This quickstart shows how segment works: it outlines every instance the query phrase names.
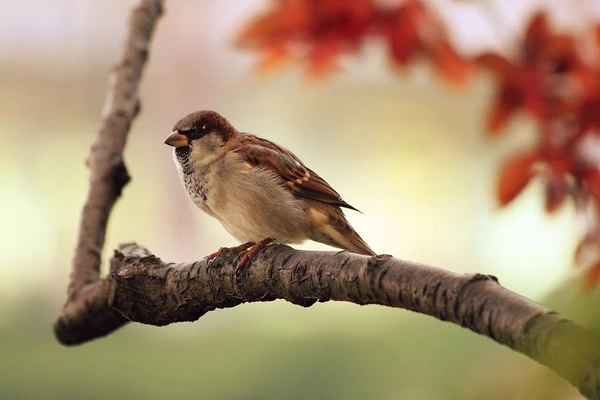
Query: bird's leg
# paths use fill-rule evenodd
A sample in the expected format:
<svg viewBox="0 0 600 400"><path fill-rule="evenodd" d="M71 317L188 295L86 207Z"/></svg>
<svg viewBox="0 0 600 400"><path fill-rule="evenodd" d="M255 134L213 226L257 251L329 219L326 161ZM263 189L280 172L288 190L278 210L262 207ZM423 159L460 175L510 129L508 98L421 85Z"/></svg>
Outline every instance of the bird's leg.
<svg viewBox="0 0 600 400"><path fill-rule="evenodd" d="M243 250L240 254L240 260L236 267L236 274L243 268L250 258L266 247L268 245L276 239L272 238L266 238L254 244Z"/></svg>
<svg viewBox="0 0 600 400"><path fill-rule="evenodd" d="M247 242L238 246L229 248L230 247L223 247L219 248L219 250L207 256L207 262L210 263L217 257L233 249L240 249L242 252L256 244L253 242Z"/></svg>

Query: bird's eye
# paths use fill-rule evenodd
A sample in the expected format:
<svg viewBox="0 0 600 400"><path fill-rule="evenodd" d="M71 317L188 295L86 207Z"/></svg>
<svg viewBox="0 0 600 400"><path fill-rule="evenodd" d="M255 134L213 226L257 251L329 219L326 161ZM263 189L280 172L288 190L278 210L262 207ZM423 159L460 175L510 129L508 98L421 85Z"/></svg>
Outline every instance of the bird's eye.
<svg viewBox="0 0 600 400"><path fill-rule="evenodd" d="M208 134L210 130L208 128L206 124L205 125L199 126L194 127L188 131L187 135L189 139L190 140L199 139L203 137Z"/></svg>

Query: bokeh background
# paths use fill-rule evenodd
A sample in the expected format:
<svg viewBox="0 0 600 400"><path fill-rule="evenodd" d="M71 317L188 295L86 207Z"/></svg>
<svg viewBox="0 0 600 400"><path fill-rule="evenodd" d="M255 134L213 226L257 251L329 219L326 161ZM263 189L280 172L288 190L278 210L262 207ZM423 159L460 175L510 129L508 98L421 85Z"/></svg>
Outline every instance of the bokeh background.
<svg viewBox="0 0 600 400"><path fill-rule="evenodd" d="M83 164L99 124L109 70L120 51L131 1L33 0L18 2L0 0L0 44L0 399L261 399L302 398L387 399L578 398L578 393L540 365L464 329L402 310L338 303L317 304L307 310L282 302L246 305L210 313L196 322L157 328L131 324L107 337L70 349L57 344L50 328L63 303L80 210L86 193L88 172ZM469 87L458 90L440 82L425 63L400 72L388 65L383 44L373 41L357 56L343 60L344 71L318 83L307 81L298 65L265 76L255 71L256 55L233 47L233 38L246 21L269 4L268 0L170 1L157 29L141 90L142 111L132 128L124 158L133 178L111 216L103 259L107 260L120 242L137 241L166 261L194 261L222 246L237 244L218 223L195 208L180 186L169 149L162 142L181 116L198 109L216 109L241 130L255 133L288 147L364 214L348 213L350 221L374 250L460 272L478 272L496 275L505 287L554 308L595 330L598 296L578 292L579 273L573 267L572 254L582 230L570 204L550 218L543 211L540 183L532 184L510 207L500 210L494 199L497 171L506 154L533 141L533 122L524 116L517 118L500 141L483 135L483 119L494 89L488 76L477 76ZM548 8L560 29L583 29L586 23L600 19L598 1L530 0L430 1L448 21L453 41L465 54L502 49L520 35L531 14L541 7ZM494 8L486 14L474 4L483 2ZM310 242L301 248L322 249L327 247Z"/></svg>

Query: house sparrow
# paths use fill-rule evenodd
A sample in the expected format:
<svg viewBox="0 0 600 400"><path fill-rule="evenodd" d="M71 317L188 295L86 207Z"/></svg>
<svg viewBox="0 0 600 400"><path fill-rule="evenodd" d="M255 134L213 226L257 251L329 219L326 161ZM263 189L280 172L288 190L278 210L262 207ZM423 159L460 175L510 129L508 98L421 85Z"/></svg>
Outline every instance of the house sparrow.
<svg viewBox="0 0 600 400"><path fill-rule="evenodd" d="M213 111L197 111L186 116L175 124L171 134L165 139L165 144L174 147L174 158L183 186L195 204L206 213L216 218L231 235L243 244L241 257L237 269L241 269L248 259L272 241L290 244L300 243L309 239L360 254L375 255L373 251L355 231L346 219L341 207L357 210L344 201L328 183L301 162L295 155L285 148L265 139L246 133L239 132L227 119ZM223 248L209 256L210 260L228 249Z"/></svg>

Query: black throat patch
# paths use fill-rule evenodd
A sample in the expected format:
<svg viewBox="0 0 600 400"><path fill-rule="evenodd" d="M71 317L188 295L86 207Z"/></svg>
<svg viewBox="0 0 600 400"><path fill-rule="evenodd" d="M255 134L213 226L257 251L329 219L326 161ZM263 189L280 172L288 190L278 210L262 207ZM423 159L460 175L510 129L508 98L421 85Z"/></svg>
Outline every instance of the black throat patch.
<svg viewBox="0 0 600 400"><path fill-rule="evenodd" d="M189 175L192 171L192 167L190 158L191 148L188 146L183 146L181 147L177 147L175 150L176 157L179 163L181 164L184 174Z"/></svg>

